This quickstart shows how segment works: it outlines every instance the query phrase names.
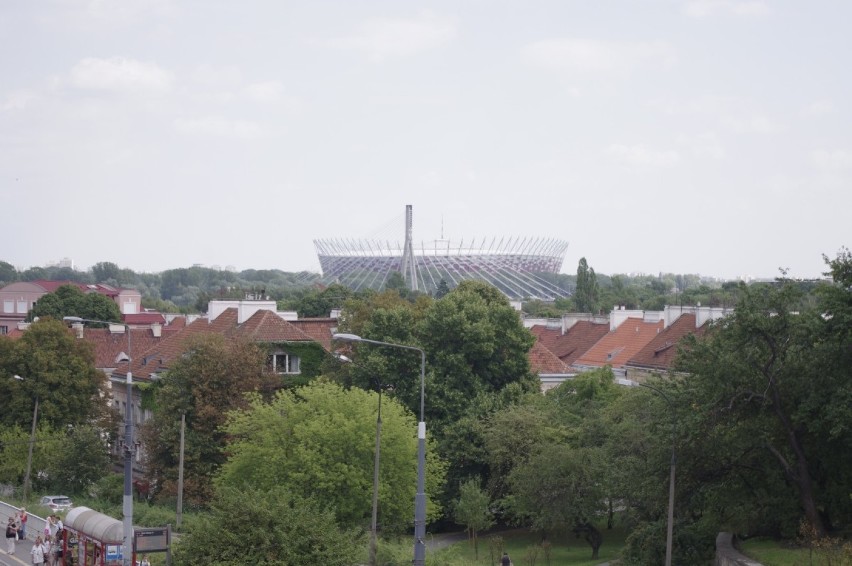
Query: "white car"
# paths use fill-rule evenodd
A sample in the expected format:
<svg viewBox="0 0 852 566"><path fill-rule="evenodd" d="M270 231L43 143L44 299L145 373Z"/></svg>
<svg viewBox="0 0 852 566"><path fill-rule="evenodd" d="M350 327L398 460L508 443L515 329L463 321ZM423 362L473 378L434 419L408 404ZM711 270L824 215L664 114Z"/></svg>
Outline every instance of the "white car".
<svg viewBox="0 0 852 566"><path fill-rule="evenodd" d="M69 497L62 495L51 495L41 497L40 505L49 508L53 511L62 511L70 509L73 505Z"/></svg>

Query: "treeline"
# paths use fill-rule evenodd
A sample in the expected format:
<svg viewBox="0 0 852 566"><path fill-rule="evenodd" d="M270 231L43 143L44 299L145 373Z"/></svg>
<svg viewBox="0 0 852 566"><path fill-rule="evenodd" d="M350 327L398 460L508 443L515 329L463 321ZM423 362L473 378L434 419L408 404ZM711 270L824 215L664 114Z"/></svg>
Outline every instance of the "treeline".
<svg viewBox="0 0 852 566"><path fill-rule="evenodd" d="M219 298L244 298L248 293L277 301L281 310L295 310L303 317L328 316L331 309L340 307L346 299L355 296L367 297L376 293L372 289L355 293L343 286L324 283L319 274L308 272L287 272L276 269L248 269L237 272L198 266L171 269L158 273L143 273L108 262L99 262L86 271L65 267L34 267L19 272L9 263L0 260L0 286L17 281L62 280L88 284L100 283L139 290L143 298L143 307L165 312L205 312L209 300ZM530 300L523 303L525 314L541 317L558 317L564 312L610 312L616 305L630 309L660 310L667 304L718 306L732 306L736 303L738 281L725 282L692 274L661 273L657 275L597 274L582 258L576 275L560 274L539 274L542 278L564 290L569 297L550 302ZM385 287L412 301L422 293L411 292L401 274L391 272ZM442 280L433 298L440 298L451 290L450 284Z"/></svg>

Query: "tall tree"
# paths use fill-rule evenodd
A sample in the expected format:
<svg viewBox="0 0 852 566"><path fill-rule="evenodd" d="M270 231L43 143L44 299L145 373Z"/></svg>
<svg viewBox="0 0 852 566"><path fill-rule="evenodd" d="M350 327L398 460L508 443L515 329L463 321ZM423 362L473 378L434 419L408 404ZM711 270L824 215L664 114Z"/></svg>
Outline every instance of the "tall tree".
<svg viewBox="0 0 852 566"><path fill-rule="evenodd" d="M576 290L574 296L575 308L580 312L586 312L597 313L599 309L599 289L596 275L594 269L589 267L586 258L582 257L579 262L577 272Z"/></svg>
<svg viewBox="0 0 852 566"><path fill-rule="evenodd" d="M178 462L181 414L186 414L185 457L185 494L187 501L196 504L205 504L212 494L212 478L226 459L224 448L226 434L220 427L226 422L227 411L248 407L245 393L270 390L277 382L277 378L266 371L266 354L253 343L227 341L219 335L202 335L193 338L186 349L187 354L173 362L155 391L154 417L143 426L142 435L145 445L149 475L160 487L162 497L175 495L178 475Z"/></svg>
<svg viewBox="0 0 852 566"><path fill-rule="evenodd" d="M478 560L478 533L495 525L495 519L490 507L492 503L487 493L481 489L479 479L472 479L463 483L460 487L460 494L454 509L454 517L457 523L465 525L470 540L474 546L475 559Z"/></svg>
<svg viewBox="0 0 852 566"><path fill-rule="evenodd" d="M738 433L736 451L745 454L756 451L771 457L775 468L794 489L803 514L819 535L826 533L824 517L820 509L833 503L820 499L818 485L824 471L815 459L815 450L825 441L818 432L834 415L845 415L840 421L848 423L849 395L838 398L836 393L844 390L843 380L849 371L825 374L824 369L834 364L825 358L818 329L825 327L824 312L807 304L800 289L790 281L780 280L776 285L758 285L742 289L741 299L733 314L719 321L700 340L692 339L680 359L679 369L690 373L690 387L695 391L695 405L702 407L700 428L693 428L697 438L715 437L714 431L727 431L722 436Z"/></svg>
<svg viewBox="0 0 852 566"><path fill-rule="evenodd" d="M28 316L31 319L51 316L56 319L61 319L66 316L73 316L95 320L112 321L119 322L121 318L121 313L117 304L107 296L95 292L89 293L83 293L76 285L62 285L54 292L45 294L35 304Z"/></svg>
<svg viewBox="0 0 852 566"><path fill-rule="evenodd" d="M0 379L0 395L4 400L4 410L0 412L0 421L9 424L31 423L34 400L39 399L39 422L54 428L93 422L106 418L108 410L102 400L102 395L106 393L106 376L95 368L92 348L88 343L77 339L61 321L45 319L32 324L22 337L0 348L6 355L0 357L0 376L20 375L24 380Z"/></svg>

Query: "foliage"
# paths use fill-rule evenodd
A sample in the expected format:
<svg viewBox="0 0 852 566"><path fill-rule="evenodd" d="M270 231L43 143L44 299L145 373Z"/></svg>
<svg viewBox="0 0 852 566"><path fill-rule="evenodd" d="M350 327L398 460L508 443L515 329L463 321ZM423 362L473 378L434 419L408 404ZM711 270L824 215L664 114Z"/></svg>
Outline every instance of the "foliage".
<svg viewBox="0 0 852 566"><path fill-rule="evenodd" d="M88 319L120 322L121 314L118 306L111 298L96 292L85 293L74 285L62 285L54 292L45 294L34 305L28 316L28 320L32 320L38 317L50 317L60 320L66 316L74 316Z"/></svg>
<svg viewBox="0 0 852 566"><path fill-rule="evenodd" d="M584 257L579 260L577 271L576 288L574 299L575 306L578 312L584 312L597 313L599 308L599 291L597 279L594 269L588 266L586 258Z"/></svg>
<svg viewBox="0 0 852 566"><path fill-rule="evenodd" d="M217 480L217 485L229 487L252 486L262 489L281 485L293 492L313 496L333 510L339 523L352 526L365 526L370 517L374 458L376 394L358 389L345 390L336 384L317 382L295 390L279 391L269 404L254 396L248 409L231 413L225 429L229 437L229 457ZM380 516L383 530L391 532L406 529L410 524L416 487L417 442L415 420L398 402L386 398L382 408L382 426L379 492ZM444 466L433 450L427 450L427 508L430 519L438 517L441 511L435 497L444 482Z"/></svg>
<svg viewBox="0 0 852 566"><path fill-rule="evenodd" d="M244 393L268 390L277 384L278 377L267 373L265 352L254 344L237 341L227 341L220 335L207 334L194 337L188 346L186 355L173 361L156 391L153 418L142 427L142 436L145 446L149 476L161 488L156 497L170 497L176 492L180 431L180 415L186 413L185 453L184 458L185 472L184 497L188 505L204 504L212 494L212 478L226 458L224 450L225 433L220 428L225 422L228 411L249 406Z"/></svg>
<svg viewBox="0 0 852 566"><path fill-rule="evenodd" d="M480 479L471 479L461 484L459 498L456 502L453 514L456 521L460 524L465 525L469 536L474 545L476 559L478 559L478 533L494 525L495 521L491 507L491 502L487 494L480 487Z"/></svg>
<svg viewBox="0 0 852 566"><path fill-rule="evenodd" d="M104 422L108 417L108 410L100 396L105 393L106 381L105 375L94 367L94 356L90 345L82 340L77 340L61 321L45 319L32 324L22 337L13 341L7 338L0 338L0 377L0 398L4 399L4 410L0 412L0 422L10 425L32 422L34 399L39 398L38 422L56 428L94 422ZM23 376L23 381L7 379L14 375Z"/></svg>
<svg viewBox="0 0 852 566"><path fill-rule="evenodd" d="M22 485L24 480L31 430L16 426L0 428L0 483ZM51 467L53 457L62 446L62 433L42 423L37 429L32 454L32 464L30 478L33 491L40 490L45 487L49 478L48 471Z"/></svg>
<svg viewBox="0 0 852 566"><path fill-rule="evenodd" d="M12 283L18 280L19 276L14 266L5 261L0 261L0 285L4 285Z"/></svg>
<svg viewBox="0 0 852 566"><path fill-rule="evenodd" d="M47 471L49 479L49 486L52 490L74 494L86 493L92 485L109 473L110 465L109 450L104 436L99 429L86 425L80 425L72 428L65 434L55 452L50 455Z"/></svg>
<svg viewBox="0 0 852 566"><path fill-rule="evenodd" d="M326 510L315 500L297 495L282 486L260 489L247 487L241 488L221 488L213 500L210 516L196 525L175 546L175 563L193 565L219 564L224 565L267 564L348 566L358 561L362 552L362 537L351 530L342 530L335 525L333 512Z"/></svg>

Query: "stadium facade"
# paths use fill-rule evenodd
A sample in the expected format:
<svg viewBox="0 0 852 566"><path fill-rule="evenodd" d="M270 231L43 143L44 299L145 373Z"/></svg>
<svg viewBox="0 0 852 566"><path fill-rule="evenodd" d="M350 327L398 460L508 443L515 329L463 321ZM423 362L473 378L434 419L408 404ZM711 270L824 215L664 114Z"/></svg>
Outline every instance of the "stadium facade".
<svg viewBox="0 0 852 566"><path fill-rule="evenodd" d="M507 237L455 241L441 238L415 244L412 235L412 208L409 204L406 209L405 239L403 244L375 239L316 239L314 243L322 270L324 280L343 284L355 290L370 288L383 289L391 273L400 272L411 289L433 293L443 279L451 289L463 280L481 280L492 284L512 299L537 298L547 300L567 296L567 291L554 284L548 276L559 274L569 243L558 239Z"/></svg>

